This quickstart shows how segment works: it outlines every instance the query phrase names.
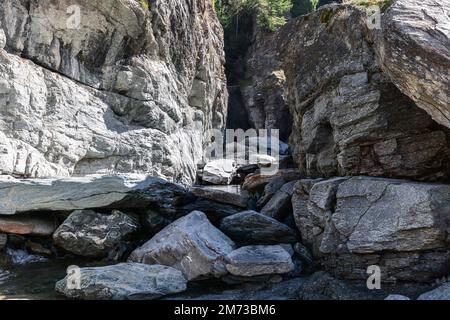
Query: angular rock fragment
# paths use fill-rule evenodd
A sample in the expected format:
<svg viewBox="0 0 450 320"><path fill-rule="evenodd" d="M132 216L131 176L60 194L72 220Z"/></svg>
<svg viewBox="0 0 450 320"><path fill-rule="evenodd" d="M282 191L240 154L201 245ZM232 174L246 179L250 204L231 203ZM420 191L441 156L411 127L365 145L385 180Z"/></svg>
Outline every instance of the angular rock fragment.
<svg viewBox="0 0 450 320"><path fill-rule="evenodd" d="M297 181L291 181L291 182L284 184L273 196L266 204L261 210L261 213L278 220L282 220L288 216L292 211L291 198L294 191L294 186Z"/></svg>
<svg viewBox="0 0 450 320"><path fill-rule="evenodd" d="M68 251L81 256L92 257L101 257L105 256L114 249L128 235L138 230L139 224L137 218L123 213L117 210L113 210L111 214L104 214L89 210L76 210L58 227L53 236L54 243L58 246Z"/></svg>
<svg viewBox="0 0 450 320"><path fill-rule="evenodd" d="M274 179L280 178L280 177L284 179L286 183L292 181L301 179L305 176L301 174L299 170L295 169L280 169L276 174L272 175L265 175L261 173L256 173L248 175L245 180L242 186L242 189L252 192L262 191L266 185Z"/></svg>
<svg viewBox="0 0 450 320"><path fill-rule="evenodd" d="M236 173L236 166L234 160L224 159L220 159L218 160L214 160L206 164L202 171L202 181L215 185L228 185L232 182L233 177Z"/></svg>
<svg viewBox="0 0 450 320"><path fill-rule="evenodd" d="M150 264L158 264L171 266L182 271L185 276L188 280L211 277L220 277L226 273L224 261L224 256L235 249L233 241L212 225L208 220L205 214L198 211L194 211L188 215L177 220L162 230L142 246L134 251L129 257L129 261Z"/></svg>
<svg viewBox="0 0 450 320"><path fill-rule="evenodd" d="M228 204L243 208L247 208L248 204L250 200L250 196L248 192L244 190L241 190L239 186L235 186L219 187L207 186L209 187L192 187L191 190L193 194L201 198L207 199L221 203Z"/></svg>
<svg viewBox="0 0 450 320"><path fill-rule="evenodd" d="M56 284L56 291L61 294L69 298L91 300L147 300L159 298L164 296L181 292L186 289L186 280L180 271L167 266L155 265L149 265L134 263L123 263L115 265L102 267L79 268L79 273L80 279L71 279L78 274L68 276Z"/></svg>
<svg viewBox="0 0 450 320"><path fill-rule="evenodd" d="M246 211L224 218L220 225L220 229L227 235L236 242L242 244L273 244L292 243L296 241L296 234L292 229L274 219L254 211Z"/></svg>
<svg viewBox="0 0 450 320"><path fill-rule="evenodd" d="M240 276L257 276L271 274L281 274L290 272L294 269L294 265L292 261L291 256L281 245L274 245L272 246L250 246L242 247L230 253L226 257L227 262L226 265L227 270L233 275Z"/></svg>

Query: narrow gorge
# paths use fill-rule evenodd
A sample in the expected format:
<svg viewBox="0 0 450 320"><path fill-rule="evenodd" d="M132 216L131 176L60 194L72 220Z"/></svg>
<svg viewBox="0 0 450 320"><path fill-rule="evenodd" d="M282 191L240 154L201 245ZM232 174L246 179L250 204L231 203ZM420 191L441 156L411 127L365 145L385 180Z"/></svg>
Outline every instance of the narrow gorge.
<svg viewBox="0 0 450 320"><path fill-rule="evenodd" d="M450 300L450 26L450 0L336 1L279 1L290 5L275 18L264 16L265 9L276 12L271 3L232 13L233 0L4 0L0 5L0 299L180 300Z"/></svg>

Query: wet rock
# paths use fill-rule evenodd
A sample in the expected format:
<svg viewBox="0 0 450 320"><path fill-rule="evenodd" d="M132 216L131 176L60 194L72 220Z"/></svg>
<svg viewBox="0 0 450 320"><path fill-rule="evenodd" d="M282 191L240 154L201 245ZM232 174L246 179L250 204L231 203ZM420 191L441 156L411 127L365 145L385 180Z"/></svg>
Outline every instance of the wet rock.
<svg viewBox="0 0 450 320"><path fill-rule="evenodd" d="M211 277L220 277L226 273L224 261L224 256L235 249L233 241L212 225L208 220L205 214L198 211L194 211L188 215L177 220L162 230L142 246L134 251L129 257L129 261L150 264L158 264L171 266L182 271L185 276L188 280Z"/></svg>
<svg viewBox="0 0 450 320"><path fill-rule="evenodd" d="M171 205L182 204L183 197L188 193L183 187L168 182L162 179L140 175L100 176L91 176L70 178L26 179L17 179L7 176L0 176L0 215L9 215L33 211L71 211L81 209L100 208L113 206L117 208L126 207L126 208L145 207L150 204Z"/></svg>
<svg viewBox="0 0 450 320"><path fill-rule="evenodd" d="M123 213L117 210L113 210L111 214L104 214L89 210L77 210L72 213L58 228L54 233L53 238L55 245L75 254L88 257L101 257L105 256L117 246L127 236L138 230L139 224L137 218Z"/></svg>
<svg viewBox="0 0 450 320"><path fill-rule="evenodd" d="M368 265L376 265L380 266L384 281L400 280L405 281L429 281L448 273L449 253L446 237L450 200L450 186L441 184L422 183L400 180L363 177L337 178L316 183L310 188L297 188L293 198L294 214L304 242L313 249L313 255L325 269L339 277L355 279L365 278Z"/></svg>
<svg viewBox="0 0 450 320"><path fill-rule="evenodd" d="M324 272L316 272L310 276L292 279L276 283L256 283L251 286L246 284L237 289L220 291L210 287L202 293L191 293L187 292L173 297L169 297L166 299L175 299L210 300L353 300L382 299L383 297L375 292L361 289L336 279Z"/></svg>
<svg viewBox="0 0 450 320"><path fill-rule="evenodd" d="M242 244L269 244L292 243L296 241L296 234L292 229L274 219L257 212L249 210L224 218L220 225L220 229L227 235L236 242Z"/></svg>
<svg viewBox="0 0 450 320"><path fill-rule="evenodd" d="M50 217L46 217L34 215L27 215L23 216L16 216L10 217L0 216L0 232L22 235L27 235L48 236L53 234L57 227L56 221Z"/></svg>
<svg viewBox="0 0 450 320"><path fill-rule="evenodd" d="M248 246L237 249L226 256L226 268L232 275L241 276L255 276L271 274L280 274L287 273L293 270L294 266L290 255L282 246L276 245L271 246Z"/></svg>
<svg viewBox="0 0 450 320"><path fill-rule="evenodd" d="M239 186L216 187L212 186L206 187L192 187L191 189L192 193L198 197L221 203L228 204L243 208L247 208L248 204L250 200L250 196L248 192L244 190L241 190Z"/></svg>
<svg viewBox="0 0 450 320"><path fill-rule="evenodd" d="M450 30L449 26L450 20L448 13L448 1L437 2L430 0L421 1L417 0L401 0L396 2L382 15L381 31L377 39L376 46L383 70L402 91L418 104L417 105L431 115L434 120L443 125L450 128L450 77L448 69L450 65Z"/></svg>
<svg viewBox="0 0 450 320"><path fill-rule="evenodd" d="M418 300L450 300L450 283L445 283L437 288L428 292L421 294L418 298Z"/></svg>
<svg viewBox="0 0 450 320"><path fill-rule="evenodd" d="M70 275L56 283L56 291L61 294L69 298L92 300L149 300L184 291L186 288L186 280L180 271L167 266L155 265L149 265L134 263L121 263L114 266L82 268L79 269L80 276L79 287L76 286L76 279L73 286L69 283L75 275Z"/></svg>
<svg viewBox="0 0 450 320"><path fill-rule="evenodd" d="M261 210L263 214L278 220L282 220L286 218L292 211L291 198L294 191L294 186L297 181L292 181L283 185L273 196Z"/></svg>

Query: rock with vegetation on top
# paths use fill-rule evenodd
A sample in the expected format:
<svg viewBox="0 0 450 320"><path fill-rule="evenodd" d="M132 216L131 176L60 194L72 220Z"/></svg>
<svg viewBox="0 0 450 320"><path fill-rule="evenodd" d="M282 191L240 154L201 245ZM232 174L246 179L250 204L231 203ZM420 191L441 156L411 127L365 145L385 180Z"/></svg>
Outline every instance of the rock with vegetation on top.
<svg viewBox="0 0 450 320"><path fill-rule="evenodd" d="M139 229L139 223L137 218L123 213L117 210L113 210L111 214L98 213L91 210L77 210L72 213L58 228L53 235L54 244L70 252L81 256L92 257L104 257L114 249L129 235L135 232Z"/></svg>
<svg viewBox="0 0 450 320"><path fill-rule="evenodd" d="M167 266L155 265L149 265L134 263L123 263L115 265L102 267L93 267L81 268L72 275L68 275L62 280L56 283L56 291L61 294L69 298L75 299L96 300L149 300L159 298L164 296L181 292L186 290L186 280L179 270ZM79 274L79 282L76 278Z"/></svg>
<svg viewBox="0 0 450 320"><path fill-rule="evenodd" d="M220 277L226 273L224 257L235 248L234 242L211 224L204 213L198 211L194 211L188 215L177 220L159 232L151 239L132 253L128 260L132 262L138 262L148 264L158 264L171 266L182 271L185 276L188 280L194 280L202 278L215 277Z"/></svg>

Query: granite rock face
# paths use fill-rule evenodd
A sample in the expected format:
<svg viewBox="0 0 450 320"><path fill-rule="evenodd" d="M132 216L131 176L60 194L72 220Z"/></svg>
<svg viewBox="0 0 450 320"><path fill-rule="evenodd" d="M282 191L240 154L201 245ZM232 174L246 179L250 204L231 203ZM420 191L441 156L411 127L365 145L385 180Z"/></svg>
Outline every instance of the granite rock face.
<svg viewBox="0 0 450 320"><path fill-rule="evenodd" d="M159 298L167 295L181 292L186 289L186 280L180 271L170 267L157 265L149 265L133 263L123 263L115 265L102 267L79 268L79 272L80 280L77 288L77 282L71 283L72 279L76 274L68 276L56 284L56 291L61 294L69 298L91 300L149 300Z"/></svg>
<svg viewBox="0 0 450 320"><path fill-rule="evenodd" d="M135 232L139 229L139 225L137 217L130 216L114 209L111 214L104 214L95 212L91 210L77 210L72 213L58 228L53 235L53 240L56 245L68 251L81 256L92 257L104 257L116 247L126 236Z"/></svg>
<svg viewBox="0 0 450 320"><path fill-rule="evenodd" d="M376 49L382 65L383 71L389 75L393 82L421 108L431 115L434 120L443 125L450 128L450 33L450 0L439 1L427 0L423 1L415 0L398 0L390 7L382 17L382 30L377 34Z"/></svg>
<svg viewBox="0 0 450 320"><path fill-rule="evenodd" d="M308 180L298 182L292 200L296 222L301 234L303 242L313 249L313 254L322 266L339 277L358 279L367 277L366 271L368 266L373 265L380 266L384 281L400 280L411 281L428 281L447 274L450 267L448 232L450 217L450 185L422 183L399 180L364 177L338 178L314 183Z"/></svg>
<svg viewBox="0 0 450 320"><path fill-rule="evenodd" d="M4 50L0 50L0 118L0 144L2 148L0 159L0 170L4 173L27 177L65 176L105 173L145 173L175 181L192 182L195 178L195 164L201 160L204 131L210 128L223 128L227 94L224 72L223 32L209 0L190 0L152 1L149 10L138 1L106 1L70 0L58 1L5 0L0 9L0 29L5 36Z"/></svg>
<svg viewBox="0 0 450 320"><path fill-rule="evenodd" d="M205 214L198 211L194 211L188 215L177 220L162 230L142 246L134 251L133 251L128 261L149 264L158 264L171 266L182 271L185 276L188 280L192 280L210 277L219 277L227 273L225 267L224 256L234 250L234 242L212 225L208 220Z"/></svg>
<svg viewBox="0 0 450 320"><path fill-rule="evenodd" d="M450 130L434 122L432 118L396 87L382 70L375 54L371 36L367 33L365 12L355 7L344 5L329 5L309 15L292 20L278 32L279 55L286 78L286 93L293 120L293 127L290 139L294 160L308 177L327 177L351 175L364 175L432 181L450 179ZM427 85L432 90L447 91L448 86L441 90L439 86ZM436 77L448 77L448 71L439 73L436 68ZM424 72L417 71L417 76L423 78ZM394 31L389 35L398 36ZM401 65L393 63L401 70Z"/></svg>

